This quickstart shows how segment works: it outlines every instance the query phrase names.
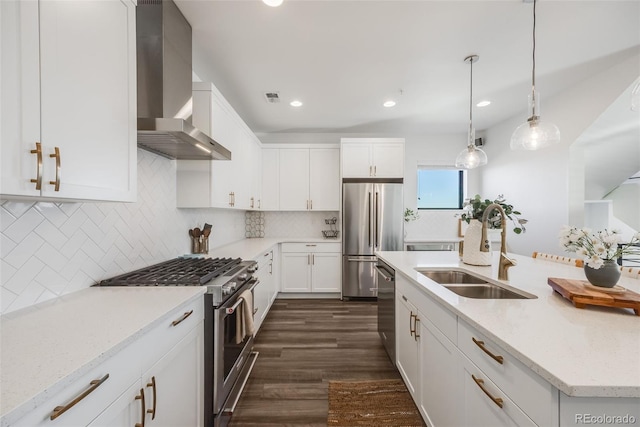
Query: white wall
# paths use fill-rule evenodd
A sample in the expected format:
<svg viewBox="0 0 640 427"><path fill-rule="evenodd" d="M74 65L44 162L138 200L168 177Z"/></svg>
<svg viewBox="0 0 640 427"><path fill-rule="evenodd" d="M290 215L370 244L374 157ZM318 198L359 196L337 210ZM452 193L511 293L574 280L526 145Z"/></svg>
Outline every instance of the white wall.
<svg viewBox="0 0 640 427"><path fill-rule="evenodd" d="M188 253L190 249L189 228L200 227L206 222L213 224L210 249L244 238L245 228L244 211L213 209L176 209L175 204L176 191L175 174L175 162L142 150L138 150L138 199L136 203L63 203L3 201L0 208L1 278L0 309L5 313L81 289L88 287L100 280Z"/></svg>
<svg viewBox="0 0 640 427"><path fill-rule="evenodd" d="M632 56L628 56L599 75L576 83L573 87L553 97L545 98L542 87L541 117L556 124L561 132L562 142L557 146L535 152L511 151L509 147L510 136L515 128L526 119L526 112L522 112L513 118L486 130L488 165L482 169L482 192L486 194L503 193L509 202L519 209L529 221L526 234L518 236L510 235L508 239L510 251L528 256L534 251L563 254L557 240L557 235L562 225L569 224L570 212L583 212L584 189L570 189L570 176L576 173L570 169L569 147L596 119L640 74L640 54L636 51ZM527 94L523 94L523 103L525 103Z"/></svg>

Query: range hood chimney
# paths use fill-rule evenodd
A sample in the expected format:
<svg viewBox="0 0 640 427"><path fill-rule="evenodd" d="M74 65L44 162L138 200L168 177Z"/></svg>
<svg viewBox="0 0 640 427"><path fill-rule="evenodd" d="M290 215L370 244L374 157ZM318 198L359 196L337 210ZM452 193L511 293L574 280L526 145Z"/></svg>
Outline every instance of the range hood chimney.
<svg viewBox="0 0 640 427"><path fill-rule="evenodd" d="M192 86L192 30L190 25L172 0L139 0L137 8L137 73L138 143L139 147L171 159L204 160L231 160L231 152L220 144L191 124Z"/></svg>

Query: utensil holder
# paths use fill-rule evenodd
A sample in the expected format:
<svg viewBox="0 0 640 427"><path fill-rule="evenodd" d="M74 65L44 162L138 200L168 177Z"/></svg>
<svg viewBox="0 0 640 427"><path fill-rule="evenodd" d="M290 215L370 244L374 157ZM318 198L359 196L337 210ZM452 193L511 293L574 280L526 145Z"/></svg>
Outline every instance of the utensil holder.
<svg viewBox="0 0 640 427"><path fill-rule="evenodd" d="M200 248L200 253L207 254L209 253L209 238L204 236L201 237Z"/></svg>
<svg viewBox="0 0 640 427"><path fill-rule="evenodd" d="M200 238L192 237L191 240L191 250L193 254L196 254L201 253L201 245Z"/></svg>

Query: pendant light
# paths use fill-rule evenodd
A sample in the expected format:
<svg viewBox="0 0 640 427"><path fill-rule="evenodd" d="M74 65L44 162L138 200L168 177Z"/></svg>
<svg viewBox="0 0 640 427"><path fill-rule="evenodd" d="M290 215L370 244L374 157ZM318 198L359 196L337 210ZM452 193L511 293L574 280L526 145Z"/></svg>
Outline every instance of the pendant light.
<svg viewBox="0 0 640 427"><path fill-rule="evenodd" d="M465 58L464 61L470 63L470 89L469 112L469 128L468 133L467 146L457 157L455 161L455 167L463 169L472 169L487 164L487 158L486 153L475 145L475 130L473 126L472 119L473 74L473 63L479 60L479 55L470 55Z"/></svg>
<svg viewBox="0 0 640 427"><path fill-rule="evenodd" d="M536 40L536 0L533 0L533 45L532 90L528 98L530 116L525 123L521 124L512 134L510 142L510 146L512 150L535 150L549 146L560 142L560 130L552 123L542 121L540 117L540 106L539 95L536 91L535 86L535 62Z"/></svg>

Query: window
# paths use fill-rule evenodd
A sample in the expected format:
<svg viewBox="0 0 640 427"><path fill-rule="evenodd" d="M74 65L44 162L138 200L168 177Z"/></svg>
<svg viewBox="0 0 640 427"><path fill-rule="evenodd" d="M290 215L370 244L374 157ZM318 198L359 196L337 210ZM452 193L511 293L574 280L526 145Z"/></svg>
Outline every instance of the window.
<svg viewBox="0 0 640 427"><path fill-rule="evenodd" d="M451 168L418 166L417 193L417 209L462 209L464 198L464 187L465 175L463 170Z"/></svg>

